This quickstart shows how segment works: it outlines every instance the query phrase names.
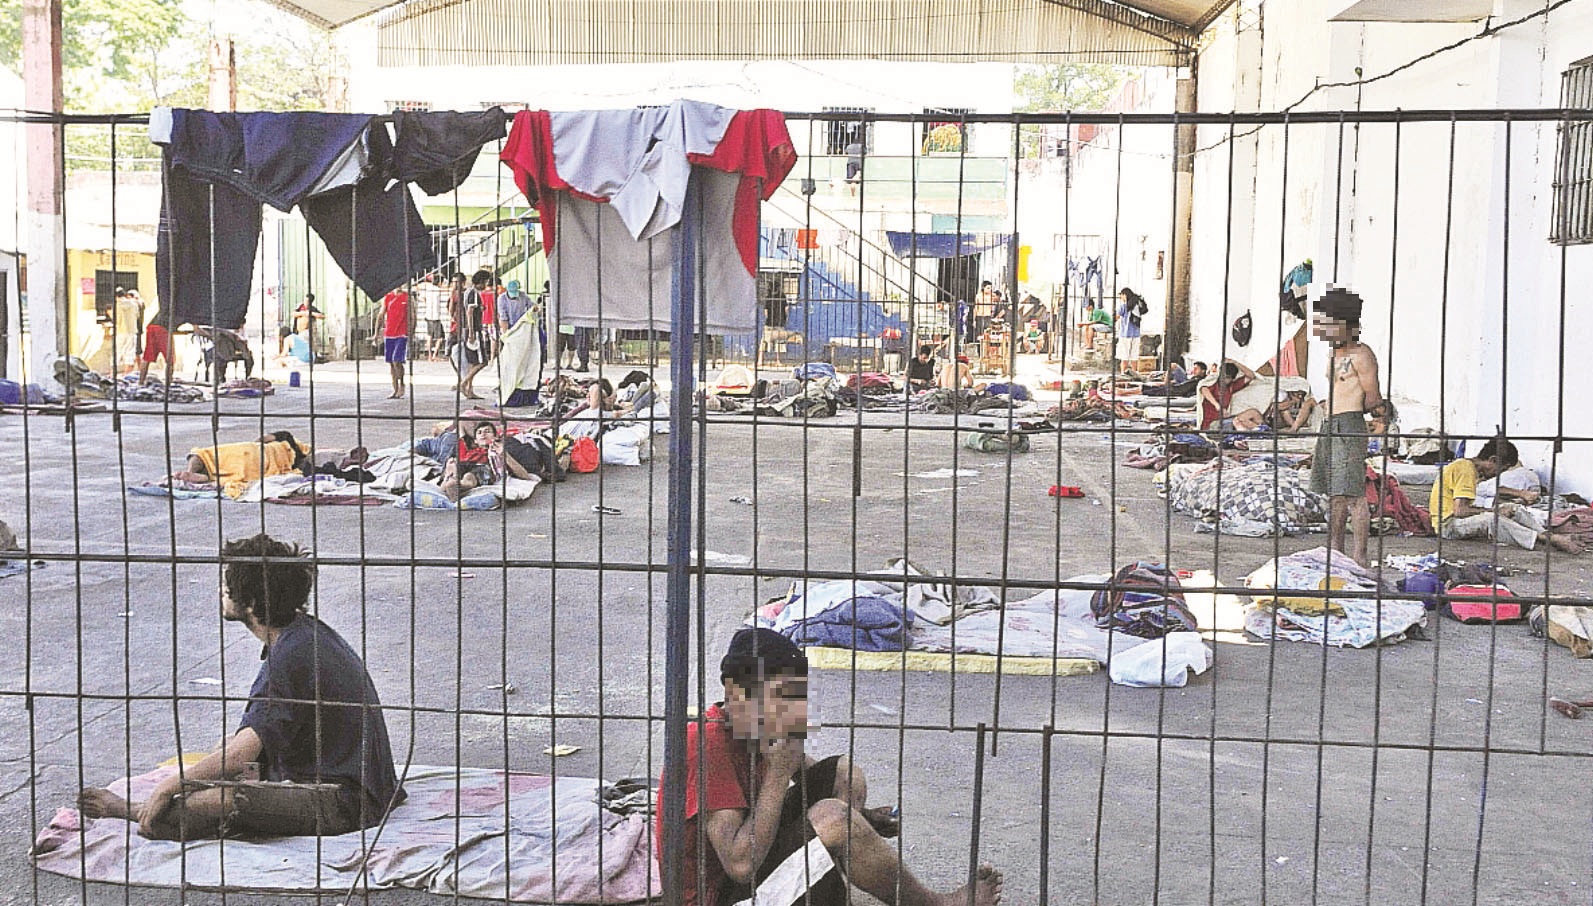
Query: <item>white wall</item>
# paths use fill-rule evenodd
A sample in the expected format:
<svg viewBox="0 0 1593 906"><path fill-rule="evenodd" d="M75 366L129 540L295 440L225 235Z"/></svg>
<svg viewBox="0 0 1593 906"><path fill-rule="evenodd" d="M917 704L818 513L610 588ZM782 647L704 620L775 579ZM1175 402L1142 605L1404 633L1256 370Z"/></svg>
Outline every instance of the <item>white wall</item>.
<svg viewBox="0 0 1593 906"><path fill-rule="evenodd" d="M1559 432L1561 401L1576 389L1559 381L1560 338L1585 336L1593 326L1593 312L1575 290L1593 277L1593 250L1549 244L1557 134L1556 125L1518 124L1510 129L1509 202L1505 204L1506 128L1495 122L1457 125L1452 156L1450 124L1403 124L1273 126L1229 144L1226 127L1201 127L1196 168L1192 329L1196 357L1218 357L1231 320L1249 308L1256 320L1256 338L1241 358L1254 364L1269 357L1277 342L1277 289L1283 273L1304 257L1315 260L1318 289L1333 279L1363 295L1363 337L1381 359L1386 389L1401 406L1405 428L1441 426L1450 433L1491 433L1497 425L1520 437ZM1406 110L1558 106L1560 71L1593 53L1593 8L1577 3L1497 37L1478 39L1370 85L1313 91L1314 85L1382 74L1426 53L1479 32L1479 24L1331 23L1338 2L1266 2L1263 30L1236 34L1226 19L1201 53L1199 108L1204 111L1281 110L1306 98L1297 110ZM1593 487L1593 450L1569 443L1557 462L1562 483L1586 493ZM1565 405L1564 434L1587 434L1593 422L1585 406ZM1550 444L1521 440L1522 457L1542 471L1550 465ZM1523 0L1500 0L1496 20L1510 19L1543 7ZM1313 342L1309 370L1318 384L1328 350ZM1567 315L1560 317L1562 260L1566 271Z"/></svg>
<svg viewBox="0 0 1593 906"><path fill-rule="evenodd" d="M1115 308L1115 293L1122 287L1132 288L1146 299L1151 309L1143 318L1146 333L1162 333L1172 267L1173 129L1168 125L1101 128L1087 145L1075 146L1071 187L1068 192L1064 158L1050 157L1024 161L1018 186L1016 219L1022 243L1033 248L1029 262L1030 284L1041 288L1037 295L1048 298L1045 287L1065 280L1067 258L1102 257L1104 291ZM1141 76L1145 97L1137 112L1172 112L1177 79L1171 70L1147 70ZM1162 277L1155 274L1158 252L1163 256ZM1075 312L1083 303L1074 299Z"/></svg>

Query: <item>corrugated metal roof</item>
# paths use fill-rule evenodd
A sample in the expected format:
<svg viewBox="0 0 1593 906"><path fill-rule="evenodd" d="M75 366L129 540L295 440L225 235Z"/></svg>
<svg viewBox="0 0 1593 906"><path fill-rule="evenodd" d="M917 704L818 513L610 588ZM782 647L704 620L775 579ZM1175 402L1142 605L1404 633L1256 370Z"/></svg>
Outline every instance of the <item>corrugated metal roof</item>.
<svg viewBox="0 0 1593 906"><path fill-rule="evenodd" d="M916 61L1096 62L1141 65L1186 64L1197 34L1185 24L1105 0L414 0L384 13L379 24L379 65L522 65L710 59L874 59ZM1228 3L1162 1L1152 4L1173 13L1206 15ZM292 0L309 5L321 0Z"/></svg>

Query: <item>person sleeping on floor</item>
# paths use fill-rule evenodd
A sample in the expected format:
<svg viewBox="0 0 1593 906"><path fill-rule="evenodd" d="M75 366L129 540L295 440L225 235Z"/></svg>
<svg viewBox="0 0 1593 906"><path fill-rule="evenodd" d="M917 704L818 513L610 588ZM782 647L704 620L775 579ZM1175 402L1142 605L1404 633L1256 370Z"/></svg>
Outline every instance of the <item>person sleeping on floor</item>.
<svg viewBox="0 0 1593 906"><path fill-rule="evenodd" d="M943 894L924 887L899 860L896 847L885 838L897 834L897 820L890 809L866 807L866 784L861 770L841 755L818 760L806 755L804 741L808 726L806 656L787 637L767 628L743 628L734 635L720 667L725 699L687 726L684 802L684 901L687 906L731 906L753 897L755 902L797 902L805 890L810 906L840 906L849 902L848 883L891 905L909 906L998 906L1003 876L989 865L980 866L973 888ZM661 806L656 817L657 858L662 867L666 821L677 820ZM811 869L815 845L827 851L836 868ZM783 865L789 865L785 879L800 889L784 887L775 872ZM659 802L666 802L667 776L660 784ZM699 876L706 898L698 900Z"/></svg>
<svg viewBox="0 0 1593 906"><path fill-rule="evenodd" d="M85 788L78 797L81 814L88 819L115 818L136 823L140 834L149 839L182 841L241 836L336 836L374 826L406 796L397 778L379 696L360 657L334 630L306 612L316 569L298 546L262 534L224 544L220 606L222 619L241 624L264 644L261 663L238 729L200 762L165 780L143 802L131 802L102 788Z"/></svg>
<svg viewBox="0 0 1593 906"><path fill-rule="evenodd" d="M296 472L308 474L314 471L309 450L299 444L289 431L275 431L254 440L197 447L189 450L184 468L172 472L168 481L201 485L216 484L230 497L237 497L248 485L265 477Z"/></svg>

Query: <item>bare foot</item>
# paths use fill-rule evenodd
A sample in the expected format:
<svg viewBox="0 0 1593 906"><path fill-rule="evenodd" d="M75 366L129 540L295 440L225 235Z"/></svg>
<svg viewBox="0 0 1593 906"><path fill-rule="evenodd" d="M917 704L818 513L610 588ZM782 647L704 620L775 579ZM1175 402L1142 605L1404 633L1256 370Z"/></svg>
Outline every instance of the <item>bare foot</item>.
<svg viewBox="0 0 1593 906"><path fill-rule="evenodd" d="M1003 875L987 863L982 863L977 870L973 900L974 906L996 906L1000 903L1003 883ZM966 906L969 900L967 885L954 892L943 896L941 901L947 906Z"/></svg>
<svg viewBox="0 0 1593 906"><path fill-rule="evenodd" d="M463 394L464 397L470 399L475 400L479 400L485 398L480 395L473 392L468 392Z"/></svg>
<svg viewBox="0 0 1593 906"><path fill-rule="evenodd" d="M117 818L125 820L132 820L133 806L125 799L102 788L85 788L79 793L78 806L83 816L90 819L107 818Z"/></svg>
<svg viewBox="0 0 1593 906"><path fill-rule="evenodd" d="M395 392L388 395L387 399L399 399L403 396L402 392Z"/></svg>
<svg viewBox="0 0 1593 906"><path fill-rule="evenodd" d="M1547 533L1544 538L1548 543L1564 553L1573 554L1580 554L1583 550L1582 545L1574 539L1566 536Z"/></svg>

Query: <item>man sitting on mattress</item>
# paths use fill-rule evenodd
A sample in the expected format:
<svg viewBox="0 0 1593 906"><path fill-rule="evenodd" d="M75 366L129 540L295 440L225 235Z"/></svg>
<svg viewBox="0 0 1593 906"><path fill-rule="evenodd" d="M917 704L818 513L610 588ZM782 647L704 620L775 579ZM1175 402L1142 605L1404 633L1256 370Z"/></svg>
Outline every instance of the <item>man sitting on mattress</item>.
<svg viewBox="0 0 1593 906"><path fill-rule="evenodd" d="M687 725L683 896L687 906L731 906L756 897L757 902L794 903L804 892L814 906L838 906L847 902L847 881L884 902L906 906L995 906L1000 900L1002 876L988 865L980 867L973 892L936 893L924 887L899 861L896 849L881 834L895 835L896 823L889 810L865 808L866 785L861 771L840 755L816 761L803 752L807 723L807 661L801 650L782 634L766 628L745 628L736 633L720 666L725 700L708 708L702 719ZM657 821L658 857L661 865L666 814L660 808ZM705 850L698 852L699 820L705 821ZM698 901L699 874L706 899Z"/></svg>
<svg viewBox="0 0 1593 906"><path fill-rule="evenodd" d="M190 840L228 836L335 836L374 826L405 797L397 779L379 699L361 658L335 631L304 611L314 582L314 568L298 546L260 535L227 543L222 550L221 616L226 620L241 623L263 642L262 662L238 731L198 763L160 783L144 802L132 803L104 789L83 789L78 802L85 818L118 818L138 823L142 836L163 840Z"/></svg>

